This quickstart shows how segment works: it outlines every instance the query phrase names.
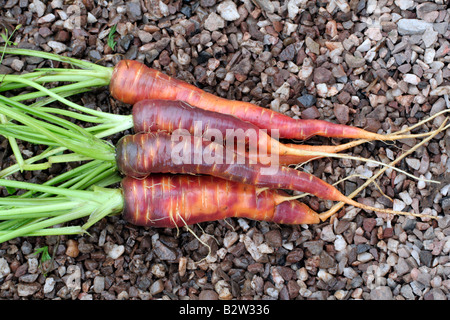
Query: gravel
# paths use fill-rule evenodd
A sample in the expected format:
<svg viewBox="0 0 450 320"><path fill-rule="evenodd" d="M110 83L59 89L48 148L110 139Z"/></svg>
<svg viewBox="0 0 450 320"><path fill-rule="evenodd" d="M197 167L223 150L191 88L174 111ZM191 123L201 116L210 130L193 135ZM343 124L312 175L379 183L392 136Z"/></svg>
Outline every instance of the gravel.
<svg viewBox="0 0 450 320"><path fill-rule="evenodd" d="M80 1L0 0L0 31L22 24L13 37L18 46L73 56L111 66L124 57L134 59L223 97L249 101L295 118L328 120L337 123L353 125L382 133L390 133L415 123L449 107L445 95L450 95L450 10L444 1L384 0L350 1L218 1L214 0L186 1ZM385 207L442 216L439 220L382 215L346 207L331 221L309 226L287 226L241 219L230 219L191 226L191 230L140 228L127 224L117 216L103 219L82 236L19 238L0 244L0 299L69 300L113 300L186 299L293 300L313 299L334 300L448 300L450 296L450 182L449 135L448 130L406 158L398 167L418 176L441 181L440 186L418 181L391 170L357 197L358 201ZM332 183L355 174L372 175L376 167L341 159L325 159L304 164L303 168ZM355 147L350 152L357 156L372 157L384 162L392 161L421 139L406 139L395 143L376 142ZM129 113L129 107L111 99L106 89L77 97L84 103L117 113ZM0 67L1 73L18 73L49 66L41 58L5 57ZM13 178L40 182L66 168L60 165L50 171L17 173ZM5 140L0 140L0 157L3 168L15 161ZM349 194L365 181L359 175L336 185ZM326 211L333 204L307 196L301 200L318 211ZM43 263L36 249L48 246L52 259ZM439 117L420 128L420 132L435 129L445 118ZM338 139L311 138L310 144L338 144ZM117 27L114 50L107 45L108 36L113 25ZM24 143L20 148L31 154L37 149ZM209 244L210 251L198 239Z"/></svg>

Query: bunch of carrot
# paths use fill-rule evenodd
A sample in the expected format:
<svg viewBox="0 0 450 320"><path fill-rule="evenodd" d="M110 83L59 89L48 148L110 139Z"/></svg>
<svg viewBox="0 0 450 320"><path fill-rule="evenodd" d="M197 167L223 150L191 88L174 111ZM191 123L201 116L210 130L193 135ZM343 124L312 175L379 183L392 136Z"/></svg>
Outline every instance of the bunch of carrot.
<svg viewBox="0 0 450 320"><path fill-rule="evenodd" d="M122 212L126 220L138 225L161 227L175 227L236 216L289 224L306 224L324 221L334 212L317 213L281 190L285 189L299 191L324 199L341 202L368 210L394 214L415 214L365 206L340 193L337 188L312 175L287 166L326 156L330 156L365 161L371 161L337 153L366 141L389 140L425 136L429 139L445 129L444 125L434 132L414 135L406 132L420 126L423 122L406 130L386 135L372 133L358 128L317 120L304 120L294 119L250 103L223 99L147 67L139 62L124 60L112 69L71 58L36 51L17 49L7 49L6 53L31 55L74 65L82 69L42 69L23 75L4 75L0 92L25 88L37 91L8 98L0 95L0 112L11 121L0 124L0 132L13 142L17 139L48 145L47 165L59 161L92 160L92 167L82 171L83 181L98 174L97 184L77 184L77 174L69 174L65 181L72 187L47 185L41 186L29 183L0 179L0 185L10 188L21 188L40 193L38 198L19 200L15 198L5 199L0 208L0 219L15 221L14 232L2 234L11 224L0 225L0 241L20 235L44 234L53 224L91 214L83 230L106 215ZM69 100L71 95L109 84L111 95L124 103L134 104L131 116L115 115L83 107ZM278 163L268 162L261 158L261 153L250 149L251 137L247 136L230 149L207 135L209 129L217 130L223 136L229 129L255 132L254 141L258 150L266 150L269 156L276 156ZM315 135L330 137L360 139L340 146L311 146L280 143L273 135L277 131L280 138L304 140ZM116 147L101 138L133 128L136 133L122 137ZM116 170L126 176L122 181L122 190L104 188L119 179ZM95 125L82 128L54 114ZM56 100L80 112L47 106ZM24 207L28 207L26 223L16 228L18 220L23 218ZM74 82L51 88L42 85L49 82ZM44 97L29 107L21 101ZM56 155L55 150L71 150L70 154ZM24 162L15 169L29 168L33 164ZM174 162L174 154L179 156L180 162Z"/></svg>

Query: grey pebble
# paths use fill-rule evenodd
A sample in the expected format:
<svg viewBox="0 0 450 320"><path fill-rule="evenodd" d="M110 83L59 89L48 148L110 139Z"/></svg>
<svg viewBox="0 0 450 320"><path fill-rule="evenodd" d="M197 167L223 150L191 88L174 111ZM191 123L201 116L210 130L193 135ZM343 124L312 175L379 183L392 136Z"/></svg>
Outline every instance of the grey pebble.
<svg viewBox="0 0 450 320"><path fill-rule="evenodd" d="M409 35L422 34L429 28L433 26L433 24L422 20L416 19L400 19L397 24L398 28L398 33L401 35Z"/></svg>
<svg viewBox="0 0 450 320"><path fill-rule="evenodd" d="M370 299L373 300L392 300L393 298L393 296L391 288L387 286L381 286L374 288L370 293Z"/></svg>

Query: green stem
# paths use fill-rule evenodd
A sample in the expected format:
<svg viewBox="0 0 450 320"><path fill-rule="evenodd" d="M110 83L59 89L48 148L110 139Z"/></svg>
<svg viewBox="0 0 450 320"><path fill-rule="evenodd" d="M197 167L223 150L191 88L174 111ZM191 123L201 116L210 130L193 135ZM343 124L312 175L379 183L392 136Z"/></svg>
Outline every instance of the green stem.
<svg viewBox="0 0 450 320"><path fill-rule="evenodd" d="M101 71L105 72L105 74L112 73L112 68L103 67L90 62L84 61L77 59L55 54L51 53L34 50L13 48L5 48L4 51L5 53L15 55L24 55L38 57L70 64L77 67L84 69L89 69Z"/></svg>
<svg viewBox="0 0 450 320"><path fill-rule="evenodd" d="M69 235L77 235L82 234L87 232L81 227L79 226L69 226L67 227L61 227L47 228L33 231L29 233L22 235L27 237L34 236L48 236ZM7 236L10 231L0 231L0 236Z"/></svg>
<svg viewBox="0 0 450 320"><path fill-rule="evenodd" d="M22 171L25 163L17 143L16 139L10 136L6 135L6 139L7 138L12 151L16 159L16 161L21 171ZM7 123L8 121L5 115L1 114L0 115L0 123L3 124Z"/></svg>
<svg viewBox="0 0 450 320"><path fill-rule="evenodd" d="M26 166L27 165L28 165L46 158L52 155L57 154L62 152L67 149L63 147L56 148L52 147L48 147L45 151L38 155L28 159L24 160ZM0 178L8 176L20 170L20 168L18 164L17 164L10 166L0 171Z"/></svg>
<svg viewBox="0 0 450 320"><path fill-rule="evenodd" d="M23 207L8 209L0 209L0 219L5 220L9 219L34 218L38 218L54 216L62 214L67 210L71 210L74 208L78 207L83 203L80 201L70 201L69 199L59 200L59 203L49 203L42 205L37 205L29 207ZM14 202L15 198L10 198L11 202ZM42 198L37 200L43 200ZM13 204L17 205L16 203Z"/></svg>
<svg viewBox="0 0 450 320"><path fill-rule="evenodd" d="M29 224L20 228L13 230L9 231L2 235L0 235L0 243L19 237L31 234L36 231L73 220L79 219L88 215L93 208L89 206L84 206L67 214L66 214L51 218L38 222Z"/></svg>
<svg viewBox="0 0 450 320"><path fill-rule="evenodd" d="M51 125L30 117L18 110L13 110L0 103L0 111L7 116L20 122L36 130L48 138L51 139L60 145L80 154L85 155L104 160L111 160L115 158L114 153L114 147L105 141L98 138L86 132L82 135L75 135L67 129L63 135L57 134L47 129ZM57 127L52 126L53 130L63 130Z"/></svg>
<svg viewBox="0 0 450 320"><path fill-rule="evenodd" d="M70 197L75 197L86 200L92 201L96 201L96 196L93 192L81 190L73 190L57 187L36 184L27 182L10 180L4 179L0 179L0 186L22 189L30 190L58 195Z"/></svg>
<svg viewBox="0 0 450 320"><path fill-rule="evenodd" d="M86 156L81 155L74 153L69 153L71 154L66 154L54 156L52 156L48 158L49 162L53 164L56 163L62 163L73 162L82 161L93 160L93 158Z"/></svg>
<svg viewBox="0 0 450 320"><path fill-rule="evenodd" d="M21 213L24 218L32 217L37 219L15 229L0 235L0 243L14 238L30 234L36 231L84 217L89 217L88 221L83 225L83 229L85 230L106 216L119 213L123 210L124 201L121 189L107 189L94 186L92 191L76 190L67 189L59 187L51 187L25 182L15 181L0 179L0 185L21 189L25 189L54 194L62 201L56 204L54 199L50 200L47 204L41 199L37 199L38 206L29 206L28 201L25 206L20 206L19 200L16 204L14 196L10 198L10 205L14 207L13 209L2 209L0 206L0 215L17 219ZM48 218L52 214L57 216Z"/></svg>

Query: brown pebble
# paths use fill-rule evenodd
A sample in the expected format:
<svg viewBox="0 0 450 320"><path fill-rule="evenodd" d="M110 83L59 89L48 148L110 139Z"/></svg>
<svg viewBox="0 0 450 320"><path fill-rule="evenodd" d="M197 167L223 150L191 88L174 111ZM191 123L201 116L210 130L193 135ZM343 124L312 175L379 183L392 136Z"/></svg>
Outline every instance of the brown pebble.
<svg viewBox="0 0 450 320"><path fill-rule="evenodd" d="M67 244L66 255L70 257L75 258L79 255L78 243L76 240L70 239L67 242Z"/></svg>
<svg viewBox="0 0 450 320"><path fill-rule="evenodd" d="M295 249L290 252L289 253L286 258L286 262L291 264L296 263L302 260L304 254L303 250L299 248L300 249Z"/></svg>
<svg viewBox="0 0 450 320"><path fill-rule="evenodd" d="M317 67L319 68L315 68L314 73L313 79L316 84L323 83L328 83L332 77L332 72L329 70L323 67Z"/></svg>
<svg viewBox="0 0 450 320"><path fill-rule="evenodd" d="M271 230L264 234L265 241L272 247L274 248L278 248L281 247L282 243L282 241L281 234L279 230L273 229L275 230Z"/></svg>
<svg viewBox="0 0 450 320"><path fill-rule="evenodd" d="M363 220L363 228L366 232L370 233L376 225L376 219L372 218L367 218Z"/></svg>
<svg viewBox="0 0 450 320"><path fill-rule="evenodd" d="M211 290L204 290L200 292L199 296L199 300L218 300L218 295L215 291Z"/></svg>
<svg viewBox="0 0 450 320"><path fill-rule="evenodd" d="M295 280L290 280L287 285L288 292L289 294L289 298L292 299L296 298L297 297L299 293L300 287Z"/></svg>
<svg viewBox="0 0 450 320"><path fill-rule="evenodd" d="M334 113L337 119L340 124L344 124L348 123L350 119L349 116L349 108L347 105L343 104L335 104L334 109Z"/></svg>
<svg viewBox="0 0 450 320"><path fill-rule="evenodd" d="M383 237L384 239L391 238L393 235L393 228L385 228L383 232Z"/></svg>
<svg viewBox="0 0 450 320"><path fill-rule="evenodd" d="M302 111L301 115L303 119L315 119L320 118L320 114L318 110L315 106L308 108Z"/></svg>

